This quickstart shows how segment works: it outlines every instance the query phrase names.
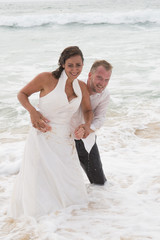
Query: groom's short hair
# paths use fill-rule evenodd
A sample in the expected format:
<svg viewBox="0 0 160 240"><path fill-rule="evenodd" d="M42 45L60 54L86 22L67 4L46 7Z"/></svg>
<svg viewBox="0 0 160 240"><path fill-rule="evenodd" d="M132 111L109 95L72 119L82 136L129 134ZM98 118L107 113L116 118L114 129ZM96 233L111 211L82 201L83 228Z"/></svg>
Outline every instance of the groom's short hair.
<svg viewBox="0 0 160 240"><path fill-rule="evenodd" d="M112 67L113 68L111 64L105 60L99 60L95 61L91 67L90 72L93 73L96 71L97 67L102 66L108 71L112 71Z"/></svg>

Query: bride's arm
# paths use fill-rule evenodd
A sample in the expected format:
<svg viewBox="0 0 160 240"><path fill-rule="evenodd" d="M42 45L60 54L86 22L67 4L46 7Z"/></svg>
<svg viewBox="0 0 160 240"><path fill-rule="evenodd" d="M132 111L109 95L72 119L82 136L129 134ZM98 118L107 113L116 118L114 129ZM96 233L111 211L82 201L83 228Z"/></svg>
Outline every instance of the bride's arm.
<svg viewBox="0 0 160 240"><path fill-rule="evenodd" d="M90 134L92 130L91 131L90 127L93 117L93 112L91 106L89 93L87 87L87 86L84 82L80 81L79 82L81 88L82 94L82 98L81 105L84 118L85 124L83 124L79 127L83 127L85 131L83 138L85 138Z"/></svg>
<svg viewBox="0 0 160 240"><path fill-rule="evenodd" d="M51 130L51 127L47 124L49 121L48 119L43 116L40 112L36 110L34 106L30 103L29 98L33 93L43 91L45 84L45 74L47 73L42 73L37 76L24 87L19 91L18 96L17 94L18 99L24 108L29 112L31 120L33 127L34 127L42 131L47 131Z"/></svg>

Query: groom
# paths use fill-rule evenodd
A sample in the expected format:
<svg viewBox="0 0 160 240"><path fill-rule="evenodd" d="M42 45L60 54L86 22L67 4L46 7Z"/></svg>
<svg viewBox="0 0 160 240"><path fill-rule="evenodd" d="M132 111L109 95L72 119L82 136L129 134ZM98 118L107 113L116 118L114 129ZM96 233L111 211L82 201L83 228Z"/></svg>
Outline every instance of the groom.
<svg viewBox="0 0 160 240"><path fill-rule="evenodd" d="M96 142L96 138L95 131L99 129L104 123L106 115L109 99L109 94L106 88L109 82L111 76L112 70L112 65L104 60L100 60L95 62L92 66L88 75L87 84L88 89L90 96L91 104L94 116L92 123L90 127L90 133L88 137L80 139L82 137L78 128L75 133L75 137L81 140L75 140L76 144L77 151L81 165L86 173L90 182L94 184L102 185L106 182L106 178L104 174L100 157L98 148ZM82 123L83 119L82 112L80 108L73 116L73 126L78 126Z"/></svg>

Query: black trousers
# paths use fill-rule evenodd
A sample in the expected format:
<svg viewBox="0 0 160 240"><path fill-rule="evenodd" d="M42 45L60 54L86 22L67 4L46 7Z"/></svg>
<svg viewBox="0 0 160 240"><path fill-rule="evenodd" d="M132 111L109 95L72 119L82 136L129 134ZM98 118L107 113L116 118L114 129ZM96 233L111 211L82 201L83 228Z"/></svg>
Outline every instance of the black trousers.
<svg viewBox="0 0 160 240"><path fill-rule="evenodd" d="M106 178L103 171L102 166L102 165L98 149L96 142L89 153L87 152L84 146L84 144L82 140L75 140L76 146L77 151L78 155L81 165L85 172L91 184L92 183L102 185L104 185Z"/></svg>

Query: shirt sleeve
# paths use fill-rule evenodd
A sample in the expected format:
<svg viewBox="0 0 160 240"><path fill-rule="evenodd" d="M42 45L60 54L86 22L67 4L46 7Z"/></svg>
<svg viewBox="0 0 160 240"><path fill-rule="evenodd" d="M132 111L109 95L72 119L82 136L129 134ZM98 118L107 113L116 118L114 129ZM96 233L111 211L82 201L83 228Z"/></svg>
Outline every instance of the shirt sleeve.
<svg viewBox="0 0 160 240"><path fill-rule="evenodd" d="M105 98L103 98L97 106L94 111L94 117L91 125L90 128L94 131L98 130L101 126L102 127L105 121L106 115L107 110L110 97L109 93Z"/></svg>

